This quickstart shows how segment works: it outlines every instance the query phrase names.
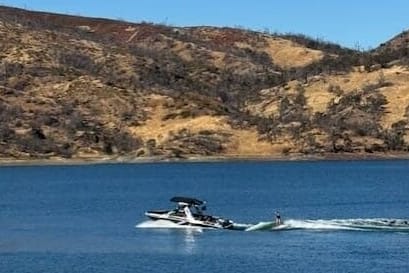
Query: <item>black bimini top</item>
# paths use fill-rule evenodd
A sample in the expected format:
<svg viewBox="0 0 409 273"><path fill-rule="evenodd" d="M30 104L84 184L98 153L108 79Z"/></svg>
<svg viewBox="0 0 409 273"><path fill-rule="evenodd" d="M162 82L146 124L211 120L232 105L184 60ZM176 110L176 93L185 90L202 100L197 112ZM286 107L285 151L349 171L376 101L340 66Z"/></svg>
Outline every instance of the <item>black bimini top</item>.
<svg viewBox="0 0 409 273"><path fill-rule="evenodd" d="M205 203L204 201L199 200L195 198L186 197L182 197L176 196L177 197L173 197L169 200L172 202L180 202L195 205L201 205Z"/></svg>

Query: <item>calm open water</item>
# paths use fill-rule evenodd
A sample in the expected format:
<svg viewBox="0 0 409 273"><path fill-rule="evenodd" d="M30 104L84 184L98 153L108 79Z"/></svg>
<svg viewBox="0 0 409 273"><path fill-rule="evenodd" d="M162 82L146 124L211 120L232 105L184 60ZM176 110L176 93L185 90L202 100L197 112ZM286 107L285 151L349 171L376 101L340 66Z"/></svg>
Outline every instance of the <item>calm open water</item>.
<svg viewBox="0 0 409 273"><path fill-rule="evenodd" d="M239 162L217 163L177 163L65 166L0 167L0 272L196 272L409 272L409 165L409 161L341 161L319 162ZM241 231L174 229L148 222L144 215L144 210L173 208L169 200L174 195L183 195L206 199L208 203L208 212L229 218L238 223L253 224L272 220L274 211L279 210L286 224L279 230L245 232Z"/></svg>

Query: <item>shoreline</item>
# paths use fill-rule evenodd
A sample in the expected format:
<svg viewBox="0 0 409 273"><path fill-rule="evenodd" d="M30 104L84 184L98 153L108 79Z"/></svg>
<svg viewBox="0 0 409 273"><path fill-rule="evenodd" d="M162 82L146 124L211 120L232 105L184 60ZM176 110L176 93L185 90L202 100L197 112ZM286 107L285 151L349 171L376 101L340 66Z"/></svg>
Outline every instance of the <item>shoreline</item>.
<svg viewBox="0 0 409 273"><path fill-rule="evenodd" d="M117 156L113 157L104 156L98 157L89 157L68 159L64 158L36 159L26 159L4 158L0 158L0 167L7 166L36 166L59 165L63 166L78 165L120 164L143 164L166 163L200 163L223 162L236 162L240 161L249 162L265 162L272 161L282 162L313 161L354 161L377 160L409 160L409 153L384 153L380 154L337 154L307 155L298 154L286 155L252 156L232 155L210 156L192 156L177 158L172 158L160 156L148 157Z"/></svg>

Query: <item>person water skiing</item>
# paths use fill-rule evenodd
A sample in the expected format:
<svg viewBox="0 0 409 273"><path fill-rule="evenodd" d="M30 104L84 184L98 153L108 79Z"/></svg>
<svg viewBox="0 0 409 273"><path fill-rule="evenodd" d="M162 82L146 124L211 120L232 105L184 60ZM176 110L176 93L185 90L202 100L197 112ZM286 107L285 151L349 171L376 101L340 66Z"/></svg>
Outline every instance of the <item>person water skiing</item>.
<svg viewBox="0 0 409 273"><path fill-rule="evenodd" d="M276 225L280 225L281 223L281 217L279 212L277 210L275 213L275 221Z"/></svg>

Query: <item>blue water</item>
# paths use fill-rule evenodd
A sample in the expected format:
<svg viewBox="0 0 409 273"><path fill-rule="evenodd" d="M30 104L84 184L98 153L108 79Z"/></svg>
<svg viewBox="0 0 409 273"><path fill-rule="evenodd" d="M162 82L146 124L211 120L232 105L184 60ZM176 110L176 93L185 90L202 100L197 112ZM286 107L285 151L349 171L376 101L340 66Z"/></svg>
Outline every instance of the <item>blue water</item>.
<svg viewBox="0 0 409 273"><path fill-rule="evenodd" d="M240 162L218 163L180 163L62 166L0 167L0 272L212 272L409 272L409 225L405 223L409 218L409 161L340 161L318 162ZM239 223L255 224L272 220L274 211L279 210L284 220L285 229L247 232L243 231L172 229L148 221L143 214L145 210L173 207L168 200L175 195L187 195L207 200L209 213L227 217Z"/></svg>

